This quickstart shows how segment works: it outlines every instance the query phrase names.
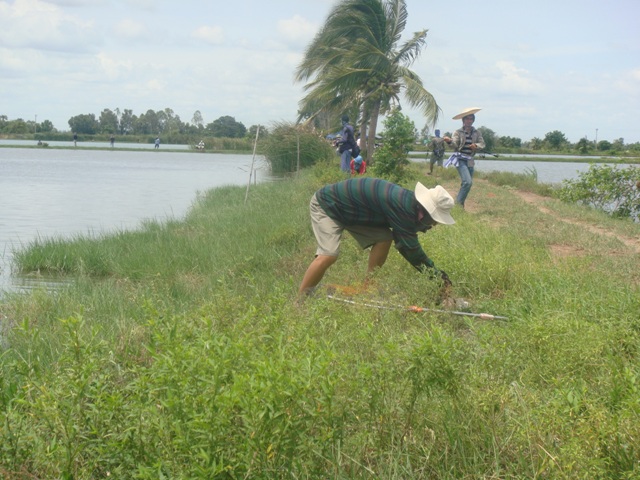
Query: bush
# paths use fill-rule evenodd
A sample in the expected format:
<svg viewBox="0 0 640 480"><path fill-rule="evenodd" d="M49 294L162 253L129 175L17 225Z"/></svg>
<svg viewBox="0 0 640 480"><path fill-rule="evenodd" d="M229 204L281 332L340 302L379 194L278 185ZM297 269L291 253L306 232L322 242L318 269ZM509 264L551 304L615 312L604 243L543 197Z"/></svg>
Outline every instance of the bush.
<svg viewBox="0 0 640 480"><path fill-rule="evenodd" d="M332 146L311 129L289 123L280 123L275 126L272 133L267 137L263 145L263 152L271 167L273 173L280 174L294 172L302 168L313 165L319 161L331 158L334 153Z"/></svg>
<svg viewBox="0 0 640 480"><path fill-rule="evenodd" d="M409 163L408 154L409 149L414 144L416 131L414 123L399 110L395 109L385 120L384 124L385 128L383 146L377 150L374 155L374 161L373 172L375 176L387 179L397 183L401 182L406 176L406 167Z"/></svg>
<svg viewBox="0 0 640 480"><path fill-rule="evenodd" d="M617 218L631 217L637 220L640 216L640 168L631 166L622 169L617 166L601 165L590 165L589 170L580 174L577 180L564 180L559 196L563 201L588 205L608 213Z"/></svg>

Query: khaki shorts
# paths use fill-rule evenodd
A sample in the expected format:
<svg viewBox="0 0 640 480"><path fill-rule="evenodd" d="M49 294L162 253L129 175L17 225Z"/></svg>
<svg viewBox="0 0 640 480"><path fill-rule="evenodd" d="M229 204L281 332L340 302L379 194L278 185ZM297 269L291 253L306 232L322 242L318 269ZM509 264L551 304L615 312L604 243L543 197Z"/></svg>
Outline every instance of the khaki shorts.
<svg viewBox="0 0 640 480"><path fill-rule="evenodd" d="M363 249L365 249L377 243L393 240L392 232L389 228L381 227L373 227L357 225L355 226L347 226L329 217L319 204L314 193L310 203L310 213L312 226L318 245L316 255L334 256L338 256L343 231L347 230L354 238Z"/></svg>

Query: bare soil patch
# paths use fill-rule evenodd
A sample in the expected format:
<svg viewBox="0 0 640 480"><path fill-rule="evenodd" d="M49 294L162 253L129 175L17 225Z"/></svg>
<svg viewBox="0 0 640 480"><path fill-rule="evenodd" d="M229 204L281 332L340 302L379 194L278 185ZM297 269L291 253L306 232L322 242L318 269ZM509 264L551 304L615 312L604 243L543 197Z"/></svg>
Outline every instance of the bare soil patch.
<svg viewBox="0 0 640 480"><path fill-rule="evenodd" d="M534 205L543 213L551 216L560 221L585 228L592 233L606 236L614 238L633 250L637 253L640 253L640 239L636 239L624 236L610 230L604 227L591 224L573 219L562 217L543 205L547 198L530 192L518 191L513 192L528 203Z"/></svg>

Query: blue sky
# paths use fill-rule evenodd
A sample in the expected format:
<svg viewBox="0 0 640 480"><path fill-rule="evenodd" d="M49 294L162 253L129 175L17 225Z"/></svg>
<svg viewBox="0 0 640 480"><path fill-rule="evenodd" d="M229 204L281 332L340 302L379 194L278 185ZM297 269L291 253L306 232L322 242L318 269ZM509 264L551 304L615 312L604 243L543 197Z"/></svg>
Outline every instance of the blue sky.
<svg viewBox="0 0 640 480"><path fill-rule="evenodd" d="M303 88L292 79L306 47L336 2L332 0L237 0L233 2L205 0L0 0L0 114L27 120L51 120L57 129L68 130L68 118L81 113L99 114L105 108L131 109L136 114L170 108L187 123L199 109L207 123L228 114L247 126L294 120ZM413 66L444 112L436 127L449 132L460 124L450 118L466 107L482 107L475 125L492 129L497 135L518 137L525 141L559 129L573 143L583 138L613 141L622 137L626 143L640 142L640 129L634 118L640 106L640 2L636 0L539 0L527 3L510 0L487 0L483 2L434 2L427 0L407 0L409 19L405 34L428 28L427 46ZM404 108L420 130L427 122L417 111Z"/></svg>

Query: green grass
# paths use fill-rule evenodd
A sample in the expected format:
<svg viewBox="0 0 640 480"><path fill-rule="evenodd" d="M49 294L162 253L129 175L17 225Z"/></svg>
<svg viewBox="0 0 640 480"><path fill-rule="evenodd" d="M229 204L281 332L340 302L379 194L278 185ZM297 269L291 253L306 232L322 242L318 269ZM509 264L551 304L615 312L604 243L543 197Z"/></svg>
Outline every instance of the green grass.
<svg viewBox="0 0 640 480"><path fill-rule="evenodd" d="M245 204L245 188L227 187L202 194L184 221L143 224L139 230L95 238L78 237L68 241L41 239L15 256L23 270L72 275L78 280L61 290L9 296L0 306L4 346L0 358L0 477L13 478L467 478L638 478L640 474L640 323L640 255L613 237L594 234L579 225L563 222L514 196L513 186L477 181L470 194L478 209L473 213L455 209L456 225L434 229L420 238L428 254L453 279L455 296L467 298L474 311L508 316L504 323L448 315L387 310L338 303L318 294L299 307L294 304L297 286L316 249L307 213L310 196L322 184L341 179L335 164L303 172L298 178L253 187ZM394 251L364 299L403 305L436 306L437 286L416 272ZM366 267L366 255L347 237L340 259L327 275L326 283L358 284ZM639 237L640 225L612 219L550 199L544 206L564 217L599 222L617 234ZM457 188L457 172L445 172L438 178L424 176L415 168L410 188L417 179L430 186L438 182ZM556 246L568 247L570 254L557 255Z"/></svg>

